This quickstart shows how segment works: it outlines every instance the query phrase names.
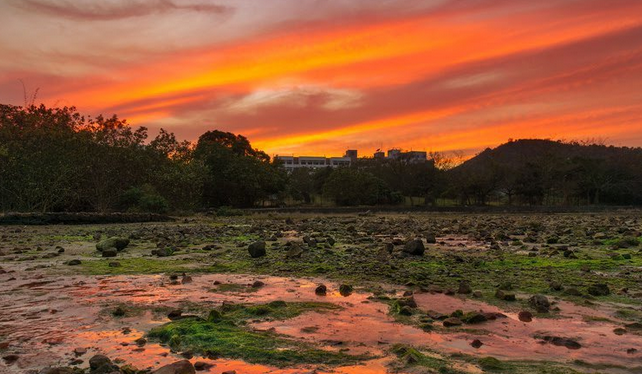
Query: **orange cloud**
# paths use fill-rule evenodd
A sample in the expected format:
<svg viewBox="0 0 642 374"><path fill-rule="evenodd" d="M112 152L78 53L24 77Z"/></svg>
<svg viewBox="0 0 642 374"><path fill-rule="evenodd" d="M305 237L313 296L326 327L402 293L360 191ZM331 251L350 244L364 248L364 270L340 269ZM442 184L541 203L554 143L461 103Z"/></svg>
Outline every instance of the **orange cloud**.
<svg viewBox="0 0 642 374"><path fill-rule="evenodd" d="M81 63L76 76L67 77L73 64L58 73L44 62L40 66L36 60L26 70L0 72L0 86L26 73L55 86L55 93L43 98L53 101L61 99L91 113L114 111L131 122L155 128L165 125L180 136L195 140L199 134L214 127L251 136L253 143L271 153L341 153L344 148L359 147L368 153L379 147L429 148L437 150L474 149L503 142L508 138L561 136L570 138L610 135L619 143L642 138L642 131L631 124L642 117L642 109L633 104L642 99L638 86L642 82L642 2L630 0L607 2L599 0L534 2L525 0L465 2L451 1L411 9L406 1L398 0L399 10L384 12L365 2L363 14L342 18L332 9L319 9L320 19L287 23L278 22L280 14L267 26L249 24L241 10L222 6L208 10L217 13L224 10L231 24L212 25L212 33L223 32L237 23L257 28L239 37L193 44L185 48L162 44L164 35L148 36L153 52L133 51L130 58L117 58L106 49L104 60L96 50ZM116 23L124 17L147 17L179 11L186 17L202 17L202 11L170 5L159 12L148 9L143 12L119 2L109 9L91 8L91 14L74 8L71 14L55 4L45 10L40 0L27 2L42 12L42 17ZM292 12L308 9L292 0ZM93 63L95 69L105 73L100 75L85 67ZM98 40L106 35L86 36ZM56 62L66 55L55 54ZM637 135L626 137L626 130ZM78 59L68 57L71 65ZM177 23L171 27L188 27Z"/></svg>

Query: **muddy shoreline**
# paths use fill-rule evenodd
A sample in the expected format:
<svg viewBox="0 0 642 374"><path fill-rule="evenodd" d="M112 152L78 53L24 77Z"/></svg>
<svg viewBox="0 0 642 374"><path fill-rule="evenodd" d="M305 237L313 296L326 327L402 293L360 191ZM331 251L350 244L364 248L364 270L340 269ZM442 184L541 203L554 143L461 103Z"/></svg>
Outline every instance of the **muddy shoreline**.
<svg viewBox="0 0 642 374"><path fill-rule="evenodd" d="M77 225L0 226L0 361L0 373L37 373L50 366L72 367L89 373L89 358L102 353L121 366L132 365L144 373L186 358L207 372L269 373L425 373L437 371L455 373L602 373L627 374L639 372L642 359L642 269L640 235L642 220L635 212L614 212L606 214L530 215L403 214L333 215L295 214L257 214L241 217L190 217L179 222ZM298 358L293 363L243 350L244 339L277 346L279 354ZM127 239L124 247L106 258L99 243L115 236ZM244 337L225 341L215 358L209 350L217 339L233 338L237 334ZM193 319L173 320L177 310ZM256 258L251 255L260 242L264 249ZM320 283L327 287L325 296L316 292ZM197 339L191 331L211 331ZM210 320L215 310L222 319Z"/></svg>

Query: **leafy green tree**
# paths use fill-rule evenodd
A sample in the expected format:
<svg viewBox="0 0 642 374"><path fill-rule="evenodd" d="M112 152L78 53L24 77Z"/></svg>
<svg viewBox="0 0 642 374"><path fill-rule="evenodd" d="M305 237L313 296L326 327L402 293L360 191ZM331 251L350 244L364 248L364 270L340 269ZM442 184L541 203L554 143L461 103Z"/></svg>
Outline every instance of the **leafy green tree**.
<svg viewBox="0 0 642 374"><path fill-rule="evenodd" d="M276 196L285 189L286 173L280 165L270 162L270 158L263 152L252 148L250 142L243 136L217 130L205 132L199 139L194 152L195 159L202 161L207 171L204 183L203 200L204 204L209 207L231 206L236 207L250 207L260 202Z"/></svg>
<svg viewBox="0 0 642 374"><path fill-rule="evenodd" d="M346 206L351 205L371 205L397 203L401 202L402 196L391 191L384 181L374 176L373 174L353 168L345 168L334 169L323 187L324 195L332 199L338 205Z"/></svg>

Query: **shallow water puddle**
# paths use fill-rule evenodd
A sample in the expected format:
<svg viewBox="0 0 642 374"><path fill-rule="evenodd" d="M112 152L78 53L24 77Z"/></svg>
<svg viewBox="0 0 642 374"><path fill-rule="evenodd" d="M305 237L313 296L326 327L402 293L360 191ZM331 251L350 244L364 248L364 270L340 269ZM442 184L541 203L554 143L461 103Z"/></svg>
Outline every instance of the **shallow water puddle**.
<svg viewBox="0 0 642 374"><path fill-rule="evenodd" d="M289 320L254 323L251 327L262 330L273 328L278 333L321 344L329 350L343 350L351 354L369 354L385 356L391 345L398 343L429 348L446 354L459 352L477 356L491 356L507 359L553 360L563 362L579 359L593 363L639 364L641 353L627 354L625 349L642 346L642 336L630 334L618 336L613 333L615 325L604 322L584 322L582 315L613 318L606 312L559 302L560 318L535 319L530 323L520 322L514 314L504 313L509 317L467 327L478 331L455 329L447 330L439 327L432 333L414 327L397 323L388 315L388 305L367 299L371 294L358 292L344 298L336 290L338 285L324 282L332 291L326 296L318 296L313 293L320 280L221 274L193 275L191 282L172 284L167 276L137 276L65 277L47 276L26 278L16 273L0 275L5 288L0 293L0 342L10 343L6 352L19 354L19 359L10 365L0 361L0 369L14 374L51 365L67 365L74 359L84 360L79 367L86 367L89 358L96 353L104 354L121 364L128 363L140 369L164 365L180 359L166 347L150 342L141 347L134 342L152 328L168 321L166 314L169 309L181 307L186 311L195 305L206 309L220 306L224 301L238 303L264 303L276 300L289 302L324 301L339 305L343 308L322 313L309 312ZM421 293L414 296L420 308L448 314L457 309L468 311L503 312L496 307L478 301L439 294ZM192 362L205 361L213 365L211 372L235 370L240 373L306 373L315 368L278 369L248 364L237 360L192 358ZM385 373L389 358L369 360L362 365L332 369L332 373ZM583 348L576 350L545 344L532 337L537 334L560 336L578 339ZM133 309L133 314L120 318L112 317L109 312L122 303ZM469 342L478 338L485 344L477 350ZM250 286L257 279L266 284L256 290ZM73 351L77 348L86 349L86 353L77 356ZM462 368L474 372L474 367Z"/></svg>

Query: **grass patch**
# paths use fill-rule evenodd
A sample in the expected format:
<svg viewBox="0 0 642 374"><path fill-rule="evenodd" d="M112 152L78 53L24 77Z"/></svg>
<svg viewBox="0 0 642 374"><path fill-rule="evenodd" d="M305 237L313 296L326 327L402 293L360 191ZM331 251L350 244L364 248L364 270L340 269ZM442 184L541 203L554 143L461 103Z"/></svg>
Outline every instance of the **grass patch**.
<svg viewBox="0 0 642 374"><path fill-rule="evenodd" d="M176 351L187 350L208 357L222 357L232 359L239 359L252 363L283 367L301 364L319 364L335 366L353 364L370 357L364 356L355 356L340 352L326 351L311 344L284 337L268 331L253 331L245 326L248 320L282 320L296 317L308 311L325 311L337 309L336 305L325 303L286 303L282 301L276 301L268 304L252 305L225 305L219 309L213 310L207 320L198 318L189 318L171 322L151 330L148 336L167 344Z"/></svg>
<svg viewBox="0 0 642 374"><path fill-rule="evenodd" d="M401 361L401 365L406 368L411 367L417 367L417 366L431 369L438 373L449 374L465 374L465 372L455 369L453 367L454 362L437 356L429 355L425 354L414 348L406 345L397 344L393 346L392 351L397 357Z"/></svg>

